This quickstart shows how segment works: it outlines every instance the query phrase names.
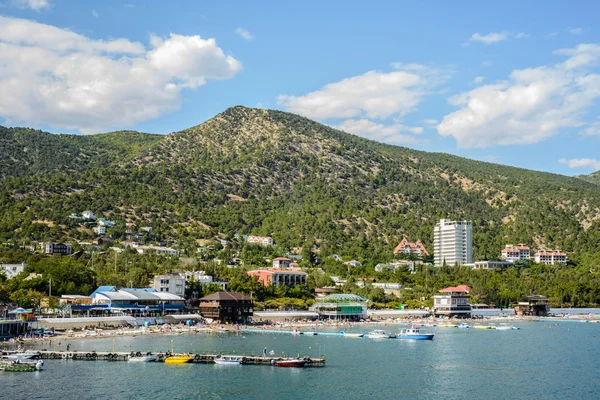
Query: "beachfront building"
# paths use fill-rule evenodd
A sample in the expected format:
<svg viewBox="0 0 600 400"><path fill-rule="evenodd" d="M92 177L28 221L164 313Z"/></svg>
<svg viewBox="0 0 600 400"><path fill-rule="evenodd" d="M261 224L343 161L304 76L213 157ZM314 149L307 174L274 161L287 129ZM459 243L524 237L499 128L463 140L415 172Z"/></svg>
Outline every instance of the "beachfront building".
<svg viewBox="0 0 600 400"><path fill-rule="evenodd" d="M252 243L259 244L264 246L273 245L274 243L273 239L272 237L258 236L251 235L246 237L246 242L248 243Z"/></svg>
<svg viewBox="0 0 600 400"><path fill-rule="evenodd" d="M248 323L253 315L253 303L252 298L235 292L226 292L224 291L211 294L200 299L200 310L203 318L209 318L222 323Z"/></svg>
<svg viewBox="0 0 600 400"><path fill-rule="evenodd" d="M258 281L262 283L266 286L274 285L275 286L283 285L290 286L302 285L306 284L307 273L301 271L297 271L276 269L264 269L262 270L256 270L248 271L248 275L252 277L258 277Z"/></svg>
<svg viewBox="0 0 600 400"><path fill-rule="evenodd" d="M277 257L272 260L272 267L275 269L286 269L290 267L291 260L290 258L282 257Z"/></svg>
<svg viewBox="0 0 600 400"><path fill-rule="evenodd" d="M506 268L512 266L514 266L514 263L510 261L475 261L477 262L466 264L463 265L473 268L471 269L486 269L488 270L498 268Z"/></svg>
<svg viewBox="0 0 600 400"><path fill-rule="evenodd" d="M417 240L417 242L409 242L405 235L402 240L394 250L394 254L402 253L415 255L421 257L430 255L426 249L420 240Z"/></svg>
<svg viewBox="0 0 600 400"><path fill-rule="evenodd" d="M514 306L515 314L521 316L527 315L538 316L547 316L549 312L548 297L540 295L523 296L520 302Z"/></svg>
<svg viewBox="0 0 600 400"><path fill-rule="evenodd" d="M434 316L443 316L452 317L454 316L467 318L471 316L470 295L469 297L470 289L468 285L462 285L455 287L450 287L439 290L439 294L433 296L434 300Z"/></svg>
<svg viewBox="0 0 600 400"><path fill-rule="evenodd" d="M472 237L472 225L471 221L451 221L447 219L443 219L434 227L434 266L439 267L446 265L450 266L467 264L473 262Z"/></svg>
<svg viewBox="0 0 600 400"><path fill-rule="evenodd" d="M321 299L319 299L314 308L320 318L333 319L354 320L352 321L363 319L367 317L367 299L363 297L353 294L331 294Z"/></svg>
<svg viewBox="0 0 600 400"><path fill-rule="evenodd" d="M153 288L158 292L169 293L180 296L184 296L185 292L186 280L185 276L178 274L170 273L172 274L168 274L158 275L154 277Z"/></svg>
<svg viewBox="0 0 600 400"><path fill-rule="evenodd" d="M568 260L566 254L560 250L539 250L535 255L534 259L536 263L542 263L548 265L562 264L566 265Z"/></svg>
<svg viewBox="0 0 600 400"><path fill-rule="evenodd" d="M522 244L514 245L508 243L502 251L501 256L503 260L514 262L530 260L531 256L531 252L529 246Z"/></svg>

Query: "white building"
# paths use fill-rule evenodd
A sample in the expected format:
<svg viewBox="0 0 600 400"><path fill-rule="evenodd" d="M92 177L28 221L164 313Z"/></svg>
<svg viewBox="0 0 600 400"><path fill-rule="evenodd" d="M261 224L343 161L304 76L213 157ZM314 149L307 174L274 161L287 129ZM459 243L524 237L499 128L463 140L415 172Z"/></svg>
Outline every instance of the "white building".
<svg viewBox="0 0 600 400"><path fill-rule="evenodd" d="M250 235L252 236L247 236L246 241L248 243L253 243L260 244L266 246L275 244L272 237L257 236L254 236Z"/></svg>
<svg viewBox="0 0 600 400"><path fill-rule="evenodd" d="M484 269L505 268L513 266L515 264L511 261L475 261L477 262L466 264L463 265L468 266L474 269Z"/></svg>
<svg viewBox="0 0 600 400"><path fill-rule="evenodd" d="M0 264L0 272L4 272L7 278L9 279L13 278L20 273L23 272L26 264L22 263L23 264Z"/></svg>
<svg viewBox="0 0 600 400"><path fill-rule="evenodd" d="M158 292L165 292L177 295L178 296L184 296L185 291L186 279L178 274L165 274L163 275L158 275L154 277L154 283L153 288Z"/></svg>
<svg viewBox="0 0 600 400"><path fill-rule="evenodd" d="M97 226L92 228L93 231L99 235L105 235L106 233L106 226L100 225Z"/></svg>
<svg viewBox="0 0 600 400"><path fill-rule="evenodd" d="M176 250L168 247L152 246L138 246L136 247L135 247L138 253L143 254L159 254L164 255L179 256L179 252ZM130 246L133 247L135 246Z"/></svg>
<svg viewBox="0 0 600 400"><path fill-rule="evenodd" d="M434 263L436 267L441 267L445 264L449 266L468 264L473 262L472 239L472 225L471 221L451 221L443 218L434 228Z"/></svg>
<svg viewBox="0 0 600 400"><path fill-rule="evenodd" d="M348 265L354 267L359 267L363 265L358 261L356 260L351 260L343 263L346 265Z"/></svg>
<svg viewBox="0 0 600 400"><path fill-rule="evenodd" d="M450 317L454 316L465 317L470 317L472 309L470 303L470 288L466 285L461 285L456 287L450 287L439 290L439 294L433 296L434 300L434 315L439 316L440 315Z"/></svg>
<svg viewBox="0 0 600 400"><path fill-rule="evenodd" d="M519 261L530 260L531 256L530 248L523 244L513 245L508 243L502 251L501 258L505 260L515 262Z"/></svg>
<svg viewBox="0 0 600 400"><path fill-rule="evenodd" d="M566 264L568 259L565 253L560 250L539 250L535 255L535 263L541 263L549 265L560 264Z"/></svg>
<svg viewBox="0 0 600 400"><path fill-rule="evenodd" d="M96 217L92 211L88 210L87 210L82 213L82 218L85 220L96 220Z"/></svg>

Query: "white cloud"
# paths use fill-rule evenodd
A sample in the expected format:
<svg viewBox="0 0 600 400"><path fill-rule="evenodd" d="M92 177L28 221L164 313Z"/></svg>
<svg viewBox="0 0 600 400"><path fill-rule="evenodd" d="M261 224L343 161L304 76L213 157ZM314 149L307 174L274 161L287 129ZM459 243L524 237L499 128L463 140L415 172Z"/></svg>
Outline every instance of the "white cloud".
<svg viewBox="0 0 600 400"><path fill-rule="evenodd" d="M99 13L95 10L92 10L92 17L93 15L96 19L97 18L99 17Z"/></svg>
<svg viewBox="0 0 600 400"><path fill-rule="evenodd" d="M486 34L474 33L470 38L468 42L463 43L463 46L467 46L469 42L476 42L483 43L487 45L496 43L510 39L520 39L530 37L530 35L523 32L521 32L514 34L506 32L491 32L493 33Z"/></svg>
<svg viewBox="0 0 600 400"><path fill-rule="evenodd" d="M559 163L567 165L570 168L584 168L596 170L600 170L600 160L593 159L587 158L580 158L582 159L577 158L569 159L562 158L558 160Z"/></svg>
<svg viewBox="0 0 600 400"><path fill-rule="evenodd" d="M427 119L423 120L424 123L428 125L436 125L440 122L438 120L434 119Z"/></svg>
<svg viewBox="0 0 600 400"><path fill-rule="evenodd" d="M570 56L565 62L554 65L513 71L507 81L482 86L450 98L449 103L458 106L459 110L445 116L438 128L438 133L444 136L451 136L456 139L459 147L465 148L486 147L496 145L525 144L536 143L559 132L563 128L584 126L583 117L587 110L600 95L600 75L587 72L600 58L600 45L590 44L582 45L572 49L562 49L555 53Z"/></svg>
<svg viewBox="0 0 600 400"><path fill-rule="evenodd" d="M0 114L9 124L20 123L31 126L47 125L57 128L75 129L84 132L95 132L110 128L128 126L175 110L181 105L181 89L199 87L208 79L229 79L242 70L240 62L230 56L226 56L213 39L204 39L199 36L184 36L173 34L166 38L152 36L149 49L140 43L123 39L97 40L63 29L26 20L0 17L0 93L10 93L10 96L0 96Z"/></svg>
<svg viewBox="0 0 600 400"><path fill-rule="evenodd" d="M489 67L493 65L493 62L489 60L486 60L481 63L483 67Z"/></svg>
<svg viewBox="0 0 600 400"><path fill-rule="evenodd" d="M486 79L485 78L484 76L479 76L474 78L473 82L477 84L482 82Z"/></svg>
<svg viewBox="0 0 600 400"><path fill-rule="evenodd" d="M32 9L39 12L40 11L47 8L49 8L52 6L48 0L12 0L11 3L15 6L19 8L26 9Z"/></svg>
<svg viewBox="0 0 600 400"><path fill-rule="evenodd" d="M483 43L487 45L503 41L509 38L508 33L504 32L498 32L494 33L490 33L486 35L483 35L479 33L475 33L471 36L470 41L473 42L478 42Z"/></svg>
<svg viewBox="0 0 600 400"><path fill-rule="evenodd" d="M545 38L552 38L557 36L560 34L557 32L554 32L544 35Z"/></svg>
<svg viewBox="0 0 600 400"><path fill-rule="evenodd" d="M319 120L335 118L360 118L383 119L390 117L401 117L414 110L424 97L434 87L445 79L438 72L427 67L416 64L403 64L395 63L393 66L401 70L390 72L370 71L360 75L344 79L338 82L328 84L318 90L302 96L280 95L277 102L288 111Z"/></svg>
<svg viewBox="0 0 600 400"><path fill-rule="evenodd" d="M253 35L249 32L241 27L238 27L235 31L235 33L241 37L246 40L250 40L254 39L254 35Z"/></svg>
<svg viewBox="0 0 600 400"><path fill-rule="evenodd" d="M581 131L581 134L588 136L596 136L600 137L600 121L596 121L591 123L590 126L585 129Z"/></svg>
<svg viewBox="0 0 600 400"><path fill-rule="evenodd" d="M335 128L370 139L388 143L401 144L414 144L418 143L418 139L413 136L404 134L401 132L406 132L419 135L423 132L423 128L419 127L408 127L400 124L388 125L379 124L366 119L355 120L351 119L350 120L346 120L334 127Z"/></svg>
<svg viewBox="0 0 600 400"><path fill-rule="evenodd" d="M583 29L581 28L569 28L568 32L571 34L576 35L582 34L583 33Z"/></svg>

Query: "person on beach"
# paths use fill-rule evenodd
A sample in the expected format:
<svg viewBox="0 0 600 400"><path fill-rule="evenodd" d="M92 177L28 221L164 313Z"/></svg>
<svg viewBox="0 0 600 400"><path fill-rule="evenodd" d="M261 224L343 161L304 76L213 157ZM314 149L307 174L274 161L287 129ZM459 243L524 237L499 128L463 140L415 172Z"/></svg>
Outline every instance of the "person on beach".
<svg viewBox="0 0 600 400"><path fill-rule="evenodd" d="M263 352L263 357L266 357L267 355L267 347L264 347Z"/></svg>

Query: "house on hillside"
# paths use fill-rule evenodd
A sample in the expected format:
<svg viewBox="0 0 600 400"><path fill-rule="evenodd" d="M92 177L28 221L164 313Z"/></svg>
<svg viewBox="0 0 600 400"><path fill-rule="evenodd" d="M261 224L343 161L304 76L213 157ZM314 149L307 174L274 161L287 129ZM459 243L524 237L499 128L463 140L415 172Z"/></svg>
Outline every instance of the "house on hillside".
<svg viewBox="0 0 600 400"><path fill-rule="evenodd" d="M434 316L443 316L452 317L454 316L467 318L471 318L470 291L470 287L466 285L462 285L455 287L450 287L439 290L440 295L434 295Z"/></svg>
<svg viewBox="0 0 600 400"><path fill-rule="evenodd" d="M52 255L57 254L64 255L68 255L72 254L72 245L63 243L49 242L45 244L45 253L48 254Z"/></svg>
<svg viewBox="0 0 600 400"><path fill-rule="evenodd" d="M426 249L420 240L417 240L417 242L409 242L405 235L402 240L396 247L393 252L396 254L401 253L412 254L421 257L430 255Z"/></svg>
<svg viewBox="0 0 600 400"><path fill-rule="evenodd" d="M529 247L521 243L517 245L507 244L503 250L502 249L501 258L507 261L515 262L529 260L531 259L531 252Z"/></svg>
<svg viewBox="0 0 600 400"><path fill-rule="evenodd" d="M246 237L246 242L248 243L252 243L259 244L264 246L273 245L274 243L273 238L271 237L259 236L255 236L251 235Z"/></svg>
<svg viewBox="0 0 600 400"><path fill-rule="evenodd" d="M8 279L14 278L15 276L24 271L26 265L24 262L20 264L0 264L0 272L4 272L4 273Z"/></svg>
<svg viewBox="0 0 600 400"><path fill-rule="evenodd" d="M289 268L291 261L291 259L284 257L277 257L272 260L272 267L275 269L285 269Z"/></svg>
<svg viewBox="0 0 600 400"><path fill-rule="evenodd" d="M261 270L256 270L248 271L248 275L254 277L258 277L258 281L262 283L266 286L274 285L275 286L283 285L290 286L302 285L306 284L307 278L307 273L300 271L296 271L276 269L265 269Z"/></svg>
<svg viewBox="0 0 600 400"><path fill-rule="evenodd" d="M356 260L351 260L343 263L346 265L354 267L359 267L363 265L358 261Z"/></svg>
<svg viewBox="0 0 600 400"><path fill-rule="evenodd" d="M560 264L566 265L568 260L566 254L560 250L539 250L535 255L534 259L536 263L542 263L547 265L551 265Z"/></svg>

